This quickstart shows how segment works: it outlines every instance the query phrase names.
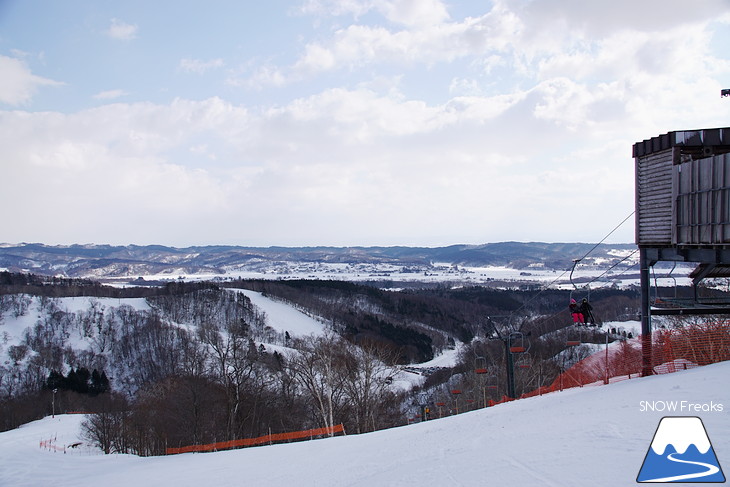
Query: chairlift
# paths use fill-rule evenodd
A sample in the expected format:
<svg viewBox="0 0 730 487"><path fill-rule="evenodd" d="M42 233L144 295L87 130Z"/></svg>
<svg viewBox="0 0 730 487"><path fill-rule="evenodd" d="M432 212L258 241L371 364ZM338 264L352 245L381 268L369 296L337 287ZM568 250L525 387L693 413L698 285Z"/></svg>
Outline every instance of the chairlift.
<svg viewBox="0 0 730 487"><path fill-rule="evenodd" d="M529 347L526 343L525 337L523 333L519 332L514 332L509 335L510 345L509 349L512 354L521 354L526 352Z"/></svg>
<svg viewBox="0 0 730 487"><path fill-rule="evenodd" d="M652 305L656 305L661 304L666 300L670 301L677 300L677 280L673 273L675 271L677 263L678 262L674 261L671 269L665 277L669 279L672 279L673 283L672 287L674 291L674 296L667 296L665 297L659 296L659 288L660 288L657 277L655 273L654 267L652 265L652 275L654 280L655 290L654 303L653 301Z"/></svg>
<svg viewBox="0 0 730 487"><path fill-rule="evenodd" d="M527 353L523 353L518 360L518 362L514 365L519 368L523 369L530 368L532 364L529 356Z"/></svg>
<svg viewBox="0 0 730 487"><path fill-rule="evenodd" d="M573 263L569 277L570 282L573 287L570 292L569 299L573 299L573 292L578 290L577 286L573 280L573 274L577 265L582 259L575 259L574 258Z"/></svg>
<svg viewBox="0 0 730 487"><path fill-rule="evenodd" d="M486 374L488 371L486 365L486 358L484 357L477 357L476 360L476 364L475 373L478 374Z"/></svg>
<svg viewBox="0 0 730 487"><path fill-rule="evenodd" d="M568 328L568 338L565 344L569 347L580 346L583 342L584 327L580 325L574 325L569 327Z"/></svg>
<svg viewBox="0 0 730 487"><path fill-rule="evenodd" d="M454 395L459 395L463 391L457 387L455 387L458 383L459 382L454 380L454 370L452 369L451 375L447 383L449 387L453 387L454 388L450 389L450 393Z"/></svg>

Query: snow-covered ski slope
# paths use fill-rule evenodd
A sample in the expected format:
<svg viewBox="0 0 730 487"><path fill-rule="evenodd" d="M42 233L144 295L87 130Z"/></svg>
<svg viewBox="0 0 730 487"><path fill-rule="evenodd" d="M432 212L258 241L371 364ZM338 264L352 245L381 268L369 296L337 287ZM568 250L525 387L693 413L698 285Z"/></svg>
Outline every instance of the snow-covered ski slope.
<svg viewBox="0 0 730 487"><path fill-rule="evenodd" d="M317 335L322 334L324 329L324 324L309 316L287 303L275 300L265 296L262 293L248 290L238 289L234 289L249 298L254 305L266 313L268 325L277 331L282 332L289 332L291 336L303 336L312 334Z"/></svg>
<svg viewBox="0 0 730 487"><path fill-rule="evenodd" d="M177 486L520 486L633 486L662 416L701 416L721 466L730 469L730 361L667 375L628 380L606 386L578 388L514 402L443 419L366 434L221 452L145 458L123 455L106 456L77 448L63 453L40 449L40 441L54 438L57 448L78 441L78 428L83 417L74 415L49 418L0 434L0 485L5 486ZM647 404L661 408L675 401L676 411L652 411Z"/></svg>

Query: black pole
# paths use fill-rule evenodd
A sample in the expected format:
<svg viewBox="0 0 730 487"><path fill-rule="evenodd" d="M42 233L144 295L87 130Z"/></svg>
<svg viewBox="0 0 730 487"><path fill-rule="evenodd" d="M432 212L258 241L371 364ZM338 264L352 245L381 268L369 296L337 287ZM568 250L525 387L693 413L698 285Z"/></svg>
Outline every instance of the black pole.
<svg viewBox="0 0 730 487"><path fill-rule="evenodd" d="M514 367L511 349L511 335L508 335L503 341L505 345L506 360L507 374L507 397L514 399L515 397Z"/></svg>
<svg viewBox="0 0 730 487"><path fill-rule="evenodd" d="M640 248L640 271L641 303L642 363L642 376L648 376L653 374L652 363L652 339L650 299L650 275L649 270L650 264L646 249Z"/></svg>

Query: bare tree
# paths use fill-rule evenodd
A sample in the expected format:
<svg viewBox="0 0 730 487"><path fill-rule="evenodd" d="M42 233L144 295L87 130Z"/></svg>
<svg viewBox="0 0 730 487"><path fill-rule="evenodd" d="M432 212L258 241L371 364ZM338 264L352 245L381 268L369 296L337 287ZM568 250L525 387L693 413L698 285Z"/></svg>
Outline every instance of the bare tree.
<svg viewBox="0 0 730 487"><path fill-rule="evenodd" d="M111 395L103 398L96 406L100 408L100 412L88 415L81 425L83 437L103 450L105 454L126 452L124 434L124 424L125 420L128 415L126 402L118 396Z"/></svg>
<svg viewBox="0 0 730 487"><path fill-rule="evenodd" d="M335 411L342 406L344 395L344 378L341 372L343 364L346 360L346 350L344 346L344 340L332 333L328 333L324 336L310 336L297 342L298 352L290 354L288 358L288 366L291 372L301 386L308 394L314 402L322 423L326 427L333 427L335 422Z"/></svg>
<svg viewBox="0 0 730 487"><path fill-rule="evenodd" d="M380 412L387 408L389 402L395 397L390 387L398 370L394 365L400 354L393 349L371 342L359 346L348 343L344 344L346 355L343 385L352 408L357 433L378 429L381 425L379 423Z"/></svg>

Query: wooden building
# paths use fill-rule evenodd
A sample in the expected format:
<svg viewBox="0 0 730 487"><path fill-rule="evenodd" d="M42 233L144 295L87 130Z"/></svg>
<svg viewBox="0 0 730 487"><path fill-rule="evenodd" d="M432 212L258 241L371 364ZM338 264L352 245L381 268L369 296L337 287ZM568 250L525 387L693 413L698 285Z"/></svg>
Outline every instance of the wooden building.
<svg viewBox="0 0 730 487"><path fill-rule="evenodd" d="M691 274L695 287L703 279L710 277L730 277L730 127L709 129L675 131L635 143L633 147L636 177L636 241L640 251L642 298L642 335L649 338L651 331L650 314L730 314L730 303L699 303L696 292L694 302L674 305L667 308L651 308L649 298L650 290L649 269L659 261L668 261L696 263L697 267ZM651 340L644 341L644 375L651 374Z"/></svg>

